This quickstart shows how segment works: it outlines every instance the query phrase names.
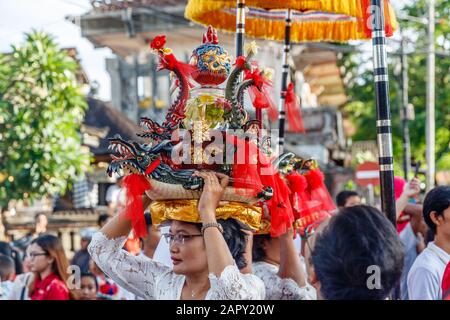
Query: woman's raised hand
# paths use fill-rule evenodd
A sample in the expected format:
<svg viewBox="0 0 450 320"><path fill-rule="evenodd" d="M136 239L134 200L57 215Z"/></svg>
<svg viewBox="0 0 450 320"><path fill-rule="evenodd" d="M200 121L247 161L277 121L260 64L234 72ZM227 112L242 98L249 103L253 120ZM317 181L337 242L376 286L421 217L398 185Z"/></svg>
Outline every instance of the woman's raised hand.
<svg viewBox="0 0 450 320"><path fill-rule="evenodd" d="M203 222L213 220L215 220L215 211L218 206L227 186L229 181L229 177L223 174L214 172L200 172L196 171L193 175L203 178L204 184L203 191L198 203L198 210L201 218Z"/></svg>

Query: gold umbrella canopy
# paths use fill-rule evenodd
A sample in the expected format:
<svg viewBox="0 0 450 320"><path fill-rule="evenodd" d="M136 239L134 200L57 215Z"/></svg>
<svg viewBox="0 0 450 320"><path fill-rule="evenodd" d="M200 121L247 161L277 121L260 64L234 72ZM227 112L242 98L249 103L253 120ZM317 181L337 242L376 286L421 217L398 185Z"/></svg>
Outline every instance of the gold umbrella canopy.
<svg viewBox="0 0 450 320"><path fill-rule="evenodd" d="M369 11L370 0L257 0L246 0L245 4L248 8L245 21L245 35L252 37L280 41L284 41L285 29L285 15L286 9L292 9L291 42L322 41L345 42L351 40L364 40L372 38L368 27ZM203 25L211 25L217 29L234 33L236 28L236 0L189 0L185 12L185 17L190 20ZM397 27L397 22L392 8L389 1L385 1L386 32L389 37Z"/></svg>

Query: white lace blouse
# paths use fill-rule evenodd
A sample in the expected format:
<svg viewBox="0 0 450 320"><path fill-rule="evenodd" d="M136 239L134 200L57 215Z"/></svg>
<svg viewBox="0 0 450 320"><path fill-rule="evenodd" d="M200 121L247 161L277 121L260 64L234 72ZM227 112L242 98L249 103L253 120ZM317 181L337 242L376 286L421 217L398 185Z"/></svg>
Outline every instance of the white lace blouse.
<svg viewBox="0 0 450 320"><path fill-rule="evenodd" d="M278 275L278 267L274 265L264 262L254 262L252 265L253 273L264 282L266 293L266 300L316 300L316 293L314 288L308 284L304 287L299 287L295 281L289 278L280 278Z"/></svg>
<svg viewBox="0 0 450 320"><path fill-rule="evenodd" d="M129 291L145 299L152 300L180 300L185 280L185 276L175 274L171 268L165 265L150 259L132 255L122 248L126 240L126 236L115 239L108 239L102 232L98 232L93 235L92 240L88 248L89 253L94 261L103 272L111 278L119 285ZM206 296L205 300L263 300L265 296L265 290L264 285L259 278L251 274L241 274L236 265L232 265L225 268L219 278L212 274L209 275L210 284L210 288Z"/></svg>

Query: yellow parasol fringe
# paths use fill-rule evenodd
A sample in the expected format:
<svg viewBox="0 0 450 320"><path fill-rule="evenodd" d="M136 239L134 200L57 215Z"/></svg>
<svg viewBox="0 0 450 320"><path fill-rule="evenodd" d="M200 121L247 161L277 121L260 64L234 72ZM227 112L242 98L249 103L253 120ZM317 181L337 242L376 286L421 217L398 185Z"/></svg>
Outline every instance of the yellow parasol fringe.
<svg viewBox="0 0 450 320"><path fill-rule="evenodd" d="M343 14L361 18L363 17L361 10L360 0L280 0L246 0L244 4L248 7L266 9L264 10L284 9L288 8L299 11L318 11ZM227 8L236 8L236 0L190 0L186 8L186 16L192 17L205 12L218 11Z"/></svg>
<svg viewBox="0 0 450 320"><path fill-rule="evenodd" d="M343 14L351 16L356 19L349 21L293 21L291 28L291 42L320 41L324 41L345 42L351 40L365 40L370 39L364 31L364 23L360 0L340 1L331 0L301 1L285 1L247 0L246 6L269 9L291 8L300 11L309 10ZM224 0L214 1L194 0L190 0L185 11L185 17L195 22L206 26L211 25L218 29L235 33L236 18L234 14L222 10L235 7L236 2ZM245 34L252 37L279 41L283 41L285 32L285 24L284 20L274 20L261 18L247 17L245 24ZM394 31L397 27L397 22L391 6L389 6L391 21Z"/></svg>

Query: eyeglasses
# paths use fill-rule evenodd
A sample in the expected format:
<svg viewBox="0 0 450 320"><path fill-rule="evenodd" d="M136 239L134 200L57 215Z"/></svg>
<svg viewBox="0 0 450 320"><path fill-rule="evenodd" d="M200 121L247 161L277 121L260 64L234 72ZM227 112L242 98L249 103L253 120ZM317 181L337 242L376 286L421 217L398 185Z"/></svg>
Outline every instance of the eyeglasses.
<svg viewBox="0 0 450 320"><path fill-rule="evenodd" d="M198 234L188 235L178 234L174 235L169 233L165 234L164 235L165 239L168 244L170 245L174 243L178 245L182 245L184 244L186 240L192 239L193 237L202 236L204 236L202 234Z"/></svg>
<svg viewBox="0 0 450 320"><path fill-rule="evenodd" d="M33 259L38 256L46 256L49 254L47 253L44 252L40 253L27 253L26 256L27 258L32 259Z"/></svg>

